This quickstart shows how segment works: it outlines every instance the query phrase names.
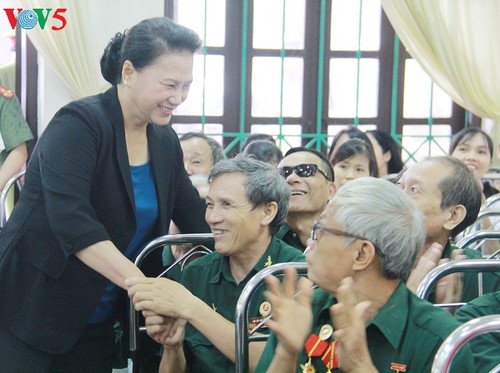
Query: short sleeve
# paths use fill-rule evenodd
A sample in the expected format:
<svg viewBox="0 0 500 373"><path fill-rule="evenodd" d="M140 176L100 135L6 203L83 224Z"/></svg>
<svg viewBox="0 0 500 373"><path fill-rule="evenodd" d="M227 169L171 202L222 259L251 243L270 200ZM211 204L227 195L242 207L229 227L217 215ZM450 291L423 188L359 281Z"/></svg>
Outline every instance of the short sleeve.
<svg viewBox="0 0 500 373"><path fill-rule="evenodd" d="M4 145L4 150L9 151L21 144L28 141L32 140L33 136L28 124L24 118L19 102L16 96L14 96L8 99L0 97L0 132Z"/></svg>

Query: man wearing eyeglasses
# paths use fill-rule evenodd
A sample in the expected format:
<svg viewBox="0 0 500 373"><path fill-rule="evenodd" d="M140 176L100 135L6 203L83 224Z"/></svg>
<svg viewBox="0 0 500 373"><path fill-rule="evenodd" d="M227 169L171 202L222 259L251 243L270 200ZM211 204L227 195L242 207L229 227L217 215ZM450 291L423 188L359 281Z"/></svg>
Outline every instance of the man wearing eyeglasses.
<svg viewBox="0 0 500 373"><path fill-rule="evenodd" d="M289 209L285 219L285 223L279 229L276 236L291 245L303 251L305 250L312 226L313 221L318 219L328 202L333 196L335 192L333 168L326 157L318 151L302 147L296 147L289 150L278 166L280 173L286 180L291 190L291 195Z"/></svg>
<svg viewBox="0 0 500 373"><path fill-rule="evenodd" d="M418 251L425 241L425 225L422 214L408 196L387 180L363 177L349 182L337 192L313 227L309 244L310 252L307 258L309 279L320 287L312 293L310 284L303 278L297 284L295 270L289 269L282 284L274 277L269 278L266 296L273 308L273 318L267 323L272 332L255 372L286 372L337 372L339 368L344 372L430 372L435 353L445 339L459 324L449 313L415 296L403 283L410 273ZM470 350L463 349L452 364L452 372L475 372Z"/></svg>

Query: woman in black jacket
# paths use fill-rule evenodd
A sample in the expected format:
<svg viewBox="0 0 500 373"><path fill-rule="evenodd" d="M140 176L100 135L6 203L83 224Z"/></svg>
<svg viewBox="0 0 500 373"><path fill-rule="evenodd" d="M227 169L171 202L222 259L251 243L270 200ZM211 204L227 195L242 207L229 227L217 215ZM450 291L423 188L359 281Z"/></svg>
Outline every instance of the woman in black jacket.
<svg viewBox="0 0 500 373"><path fill-rule="evenodd" d="M62 108L54 117L39 140L27 169L24 188L11 216L0 234L0 372L110 372L112 368L113 324L118 311L118 295L127 278L145 276L132 262L146 242L167 232L171 218L183 232L209 231L204 219L205 207L191 183L184 169L181 149L175 132L168 126L173 110L186 99L192 79L193 55L202 43L194 32L165 18L156 18L143 21L123 34L119 33L109 43L101 60L102 75L114 86L105 93L75 101Z"/></svg>

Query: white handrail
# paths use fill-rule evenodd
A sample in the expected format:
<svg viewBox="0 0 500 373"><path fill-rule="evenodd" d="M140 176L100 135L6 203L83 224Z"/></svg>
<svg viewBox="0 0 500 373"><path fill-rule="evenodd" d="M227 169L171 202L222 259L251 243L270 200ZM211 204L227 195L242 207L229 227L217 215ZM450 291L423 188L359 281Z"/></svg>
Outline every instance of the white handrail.
<svg viewBox="0 0 500 373"><path fill-rule="evenodd" d="M0 228L2 228L5 224L7 219L6 202L7 196L9 191L13 184L17 181L25 174L25 170L21 170L9 179L5 185L0 193Z"/></svg>

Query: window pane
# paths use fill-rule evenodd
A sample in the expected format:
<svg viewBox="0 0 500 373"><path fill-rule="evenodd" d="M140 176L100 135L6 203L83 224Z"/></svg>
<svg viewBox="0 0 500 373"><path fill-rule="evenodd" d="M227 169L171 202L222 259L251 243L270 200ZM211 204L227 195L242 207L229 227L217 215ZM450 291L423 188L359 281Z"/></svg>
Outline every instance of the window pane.
<svg viewBox="0 0 500 373"><path fill-rule="evenodd" d="M223 125L214 123L206 123L204 126L200 123L173 123L171 127L175 130L179 137L188 132L202 132L218 141L222 145L223 143L223 135L222 137L223 129Z"/></svg>
<svg viewBox="0 0 500 373"><path fill-rule="evenodd" d="M183 0L176 2L176 9L178 10L177 19L179 23L194 30L205 42L207 46L223 47L225 43L225 16L226 0ZM206 36L205 33L205 6L206 10Z"/></svg>
<svg viewBox="0 0 500 373"><path fill-rule="evenodd" d="M280 117L281 84L281 75L282 65L281 58L277 57L254 57L253 62L252 85L252 116L257 117ZM303 70L303 58L284 58L282 117L300 117L302 113Z"/></svg>
<svg viewBox="0 0 500 373"><path fill-rule="evenodd" d="M202 115L203 104L204 105L204 115L221 116L223 113L224 77L224 57L219 55L206 55L205 88L204 87L204 55L195 55L193 76L193 80L188 97L185 102L180 105L175 111L175 115ZM205 94L202 90L205 89Z"/></svg>
<svg viewBox="0 0 500 373"><path fill-rule="evenodd" d="M417 161L426 156L431 156L444 155L448 154L448 150L450 145L451 127L450 125L404 125L402 133L402 144L404 149L402 153L403 161L407 161L410 157L409 153L413 154L414 159ZM414 160L409 160L410 164L414 162ZM429 135L432 138L429 140Z"/></svg>
<svg viewBox="0 0 500 373"><path fill-rule="evenodd" d="M272 135L276 138L276 143L283 153L284 154L291 148L301 146L301 141L302 125L288 125L286 124L282 125L281 134L284 135L284 139L277 139L280 133L280 128L279 124L255 124L251 126L251 133L263 133Z"/></svg>
<svg viewBox="0 0 500 373"><path fill-rule="evenodd" d="M285 6L285 22L284 45L285 49L304 49L305 17L305 0L254 0L253 42L253 48L270 49L281 49L283 43L282 39L283 29L283 6Z"/></svg>
<svg viewBox="0 0 500 373"><path fill-rule="evenodd" d="M434 84L429 76L421 67L415 59L407 59L405 65L404 97L403 116L407 118L426 118L430 116L434 117L447 118L451 117L452 113L452 100L438 85ZM432 105L432 112L430 112L431 108L431 103ZM431 102L431 92L432 94L432 103Z"/></svg>
<svg viewBox="0 0 500 373"><path fill-rule="evenodd" d="M358 105L358 117L377 117L378 91L379 61L376 59L361 59L359 67L359 92L356 85L358 64L357 59L342 59L339 58L330 60L330 81L329 104L329 117L356 117L356 105Z"/></svg>
<svg viewBox="0 0 500 373"><path fill-rule="evenodd" d="M332 0L331 42L330 49L335 50L354 51L358 50L358 43L360 50L369 51L376 51L380 49L380 35L381 7L380 0L371 0L367 1L357 0ZM362 3L361 25L360 29L360 7ZM362 38L358 41L360 30Z"/></svg>

